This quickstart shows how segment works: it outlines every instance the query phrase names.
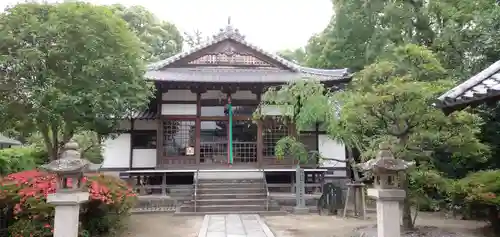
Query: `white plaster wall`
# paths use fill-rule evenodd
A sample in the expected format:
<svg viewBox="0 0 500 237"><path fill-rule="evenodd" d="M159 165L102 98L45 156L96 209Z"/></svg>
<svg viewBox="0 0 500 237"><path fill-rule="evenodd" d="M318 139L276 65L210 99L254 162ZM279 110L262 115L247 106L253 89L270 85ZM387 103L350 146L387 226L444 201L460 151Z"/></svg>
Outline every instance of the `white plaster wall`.
<svg viewBox="0 0 500 237"><path fill-rule="evenodd" d="M217 128L217 123L214 121L202 121L201 124L200 129L203 130L213 130Z"/></svg>
<svg viewBox="0 0 500 237"><path fill-rule="evenodd" d="M103 168L129 168L130 162L130 133L123 133L114 138L109 138L104 141L103 150ZM133 149L133 161L132 167L137 168L150 168L156 166L156 149ZM134 130L157 130L157 120L134 120ZM120 129L130 129L130 121L122 121L120 125Z"/></svg>
<svg viewBox="0 0 500 237"><path fill-rule="evenodd" d="M120 134L114 138L109 138L104 141L103 150L103 161L102 168L129 168L130 156L130 133Z"/></svg>
<svg viewBox="0 0 500 237"><path fill-rule="evenodd" d="M197 109L197 105L195 104L162 104L161 114L164 115L196 115Z"/></svg>
<svg viewBox="0 0 500 237"><path fill-rule="evenodd" d="M227 98L227 94L222 92L219 90L207 90L206 92L201 94L201 99L225 99Z"/></svg>
<svg viewBox="0 0 500 237"><path fill-rule="evenodd" d="M260 108L262 109L261 112L263 115L272 116L277 116L282 115L283 112L286 112L286 108L282 106L274 105L267 105ZM288 107L288 109L291 109L291 107Z"/></svg>
<svg viewBox="0 0 500 237"><path fill-rule="evenodd" d="M202 116L219 116L224 114L225 108L224 106L215 106L211 107L201 107L201 112Z"/></svg>
<svg viewBox="0 0 500 237"><path fill-rule="evenodd" d="M156 167L156 155L157 157L156 149L133 149L133 156L132 167L135 168L152 168Z"/></svg>
<svg viewBox="0 0 500 237"><path fill-rule="evenodd" d="M340 142L331 139L326 135L320 134L319 136L318 134L319 153L320 153L322 157L329 158L333 158L341 160L345 160L346 158L345 145ZM345 162L341 162L328 160L323 160L321 167L346 167L346 163Z"/></svg>
<svg viewBox="0 0 500 237"><path fill-rule="evenodd" d="M232 94L231 93L231 98L234 99L239 99L252 100L256 100L258 96L250 91L237 91L236 93Z"/></svg>
<svg viewBox="0 0 500 237"><path fill-rule="evenodd" d="M197 97L196 93L193 93L189 90L170 90L167 92L162 94L162 100L171 101L196 101Z"/></svg>
<svg viewBox="0 0 500 237"><path fill-rule="evenodd" d="M157 130L158 126L158 121L156 120L135 120L134 123L134 130Z"/></svg>

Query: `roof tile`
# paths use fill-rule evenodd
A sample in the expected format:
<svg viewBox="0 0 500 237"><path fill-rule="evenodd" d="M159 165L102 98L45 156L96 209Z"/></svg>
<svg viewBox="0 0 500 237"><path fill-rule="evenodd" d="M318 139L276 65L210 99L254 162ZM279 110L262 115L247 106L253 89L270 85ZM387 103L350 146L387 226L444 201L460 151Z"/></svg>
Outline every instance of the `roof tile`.
<svg viewBox="0 0 500 237"><path fill-rule="evenodd" d="M495 96L500 96L500 61L498 61L487 68L439 97L436 106L442 108L446 108L464 106L482 101Z"/></svg>

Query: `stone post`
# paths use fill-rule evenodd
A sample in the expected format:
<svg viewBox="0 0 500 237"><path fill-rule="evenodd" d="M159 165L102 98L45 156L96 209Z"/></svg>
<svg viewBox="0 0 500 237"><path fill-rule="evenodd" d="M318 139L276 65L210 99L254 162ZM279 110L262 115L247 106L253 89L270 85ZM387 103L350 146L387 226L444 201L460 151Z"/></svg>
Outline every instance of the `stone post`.
<svg viewBox="0 0 500 237"><path fill-rule="evenodd" d="M378 237L400 237L400 222L401 218L399 204L405 198L406 194L404 190L400 189L398 179L400 172L403 172L415 164L414 163L394 158L392 153L388 144L384 143L379 145L380 150L376 158L368 161L359 165L362 170L371 172L375 177L374 188L368 189L368 196L372 197L376 199L377 217L377 229Z"/></svg>
<svg viewBox="0 0 500 237"><path fill-rule="evenodd" d="M57 188L55 193L48 196L47 201L55 206L54 231L54 237L77 237L78 235L80 205L89 200L89 194L87 190L83 190L81 181L82 181L84 171L89 171L89 166L93 165L89 161L81 159L78 144L74 142L69 142L64 146L64 151L59 159L42 166L42 168L52 173L55 173L57 178Z"/></svg>
<svg viewBox="0 0 500 237"><path fill-rule="evenodd" d="M296 198L296 205L293 209L294 214L305 214L309 213L309 209L306 207L305 198L305 176L304 169L299 166L301 165L297 165L296 170L296 186L295 190Z"/></svg>

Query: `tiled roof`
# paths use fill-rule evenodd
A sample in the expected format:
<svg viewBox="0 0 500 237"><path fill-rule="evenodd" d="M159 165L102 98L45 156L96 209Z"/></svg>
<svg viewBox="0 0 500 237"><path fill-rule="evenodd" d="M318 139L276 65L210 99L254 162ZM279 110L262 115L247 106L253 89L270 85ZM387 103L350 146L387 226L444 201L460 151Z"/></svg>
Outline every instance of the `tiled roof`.
<svg viewBox="0 0 500 237"><path fill-rule="evenodd" d="M487 68L439 97L438 101L435 105L440 108L462 108L474 103L480 103L487 99L494 97L500 96L500 61L498 61Z"/></svg>
<svg viewBox="0 0 500 237"><path fill-rule="evenodd" d="M246 83L261 82L274 83L272 82L281 83L306 77L313 77L321 81L326 81L334 79L340 80L349 76L349 72L344 69L334 70L330 70L326 73L315 71L300 72L298 73L287 70L271 68L261 69L222 68L169 68L159 71L150 71L146 73L146 77L149 78L160 81L200 82L229 82Z"/></svg>
<svg viewBox="0 0 500 237"><path fill-rule="evenodd" d="M225 29L221 29L219 33L210 40L202 44L163 60L148 65L148 72L146 75L147 78L155 80L162 80L156 77L159 70L173 63L199 51L209 47L225 40L230 39L235 41L260 53L276 61L291 71L308 76L318 76L328 78L331 80L347 78L351 75L348 69L319 69L304 67L283 58L273 53L271 53L261 48L246 41L244 36L236 29L229 25Z"/></svg>

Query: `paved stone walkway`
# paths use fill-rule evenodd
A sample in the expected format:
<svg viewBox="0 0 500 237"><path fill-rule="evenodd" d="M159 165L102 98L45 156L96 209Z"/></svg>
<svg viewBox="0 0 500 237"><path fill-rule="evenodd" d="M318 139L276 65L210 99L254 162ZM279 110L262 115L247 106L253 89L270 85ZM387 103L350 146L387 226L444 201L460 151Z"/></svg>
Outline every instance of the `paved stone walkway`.
<svg viewBox="0 0 500 237"><path fill-rule="evenodd" d="M199 233L198 237L275 237L269 228L260 217L259 215L247 215L230 214L226 215L205 215L202 226Z"/></svg>

